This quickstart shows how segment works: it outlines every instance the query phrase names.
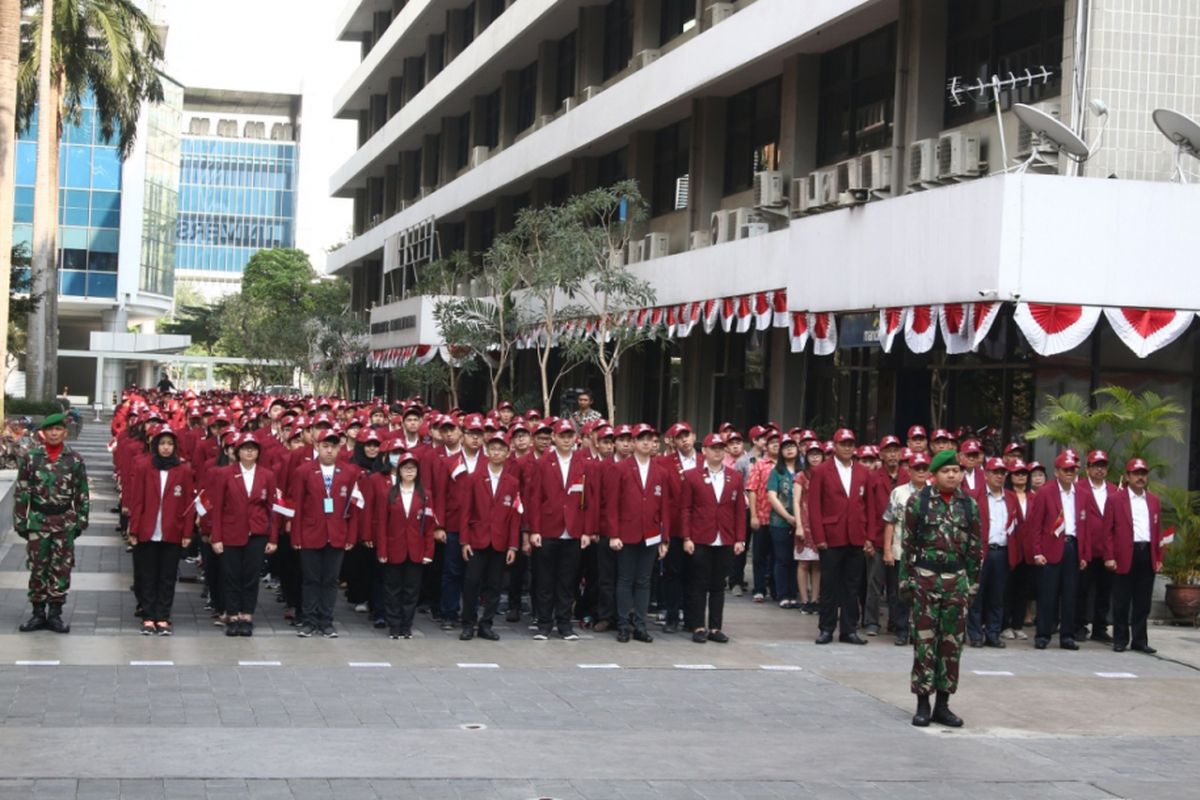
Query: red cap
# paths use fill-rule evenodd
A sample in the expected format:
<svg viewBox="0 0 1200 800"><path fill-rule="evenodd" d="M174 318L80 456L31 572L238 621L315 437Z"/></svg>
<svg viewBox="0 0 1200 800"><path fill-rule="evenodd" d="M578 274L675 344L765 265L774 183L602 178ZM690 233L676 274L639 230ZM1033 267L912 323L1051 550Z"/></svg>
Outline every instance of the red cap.
<svg viewBox="0 0 1200 800"><path fill-rule="evenodd" d="M238 436L234 443L236 448L240 448L247 445L250 445L261 448L260 444L253 436L251 432L247 431Z"/></svg>
<svg viewBox="0 0 1200 800"><path fill-rule="evenodd" d="M213 414L213 418L209 423L214 425L220 423L230 424L231 420L229 414L225 409L219 409Z"/></svg>
<svg viewBox="0 0 1200 800"><path fill-rule="evenodd" d="M627 424L623 424L616 427L615 432L615 436L618 438L625 436L634 437L634 431L633 427Z"/></svg>
<svg viewBox="0 0 1200 800"><path fill-rule="evenodd" d="M847 441L852 442L856 442L856 437L853 431L847 428L840 428L834 433L833 442L838 443L842 443Z"/></svg>
<svg viewBox="0 0 1200 800"><path fill-rule="evenodd" d="M1076 468L1079 466L1078 458L1074 451L1070 450L1066 450L1059 454L1055 460L1055 467L1059 469Z"/></svg>
<svg viewBox="0 0 1200 800"><path fill-rule="evenodd" d="M927 434L926 429L920 425L911 425L907 432L907 438L911 439L914 438L926 438Z"/></svg>
<svg viewBox="0 0 1200 800"><path fill-rule="evenodd" d="M673 438L678 435L679 427L679 423L675 423L671 425L664 431L663 436L667 438Z"/></svg>
<svg viewBox="0 0 1200 800"><path fill-rule="evenodd" d="M676 424L677 432L675 435L678 436L686 433L690 434L695 432L688 422L684 421L681 421Z"/></svg>
<svg viewBox="0 0 1200 800"><path fill-rule="evenodd" d="M598 439L615 438L615 433L612 426L606 424L595 429L594 433Z"/></svg>
<svg viewBox="0 0 1200 800"><path fill-rule="evenodd" d="M367 444L373 442L377 444L382 444L382 440L378 433L374 428L366 427L359 431L356 438L358 443Z"/></svg>
<svg viewBox="0 0 1200 800"><path fill-rule="evenodd" d="M399 437L389 439L381 443L381 453L388 453L398 451L406 451L406 447L403 438Z"/></svg>
<svg viewBox="0 0 1200 800"><path fill-rule="evenodd" d="M1148 463L1142 458L1132 458L1127 463L1126 468L1126 472L1149 471Z"/></svg>
<svg viewBox="0 0 1200 800"><path fill-rule="evenodd" d="M419 461L416 455L409 451L403 451L399 457L396 464L397 468L406 464L411 464L419 466Z"/></svg>
<svg viewBox="0 0 1200 800"><path fill-rule="evenodd" d="M736 429L732 429L725 433L725 439L727 443L734 441L744 441L743 437Z"/></svg>
<svg viewBox="0 0 1200 800"><path fill-rule="evenodd" d="M982 447L979 440L969 439L962 444L960 451L960 453L964 455L973 455L982 453Z"/></svg>
<svg viewBox="0 0 1200 800"><path fill-rule="evenodd" d="M932 440L944 439L953 441L955 437L947 430L939 428L934 431L932 435Z"/></svg>
<svg viewBox="0 0 1200 800"><path fill-rule="evenodd" d="M767 433L767 429L760 425L754 425L749 430L748 435L751 441L755 440L763 436Z"/></svg>
<svg viewBox="0 0 1200 800"><path fill-rule="evenodd" d="M764 430L764 434L768 442L773 439L779 439L782 435L778 429L770 427L768 427Z"/></svg>
<svg viewBox="0 0 1200 800"><path fill-rule="evenodd" d="M799 441L808 441L815 440L818 438L815 432L811 429L801 429L798 434L797 437Z"/></svg>
<svg viewBox="0 0 1200 800"><path fill-rule="evenodd" d="M807 453L815 450L824 453L825 449L823 443L817 440L809 441L808 445L805 451Z"/></svg>
<svg viewBox="0 0 1200 800"><path fill-rule="evenodd" d="M496 411L505 410L515 410L515 408L511 402L507 401L502 401L497 407Z"/></svg>
<svg viewBox="0 0 1200 800"><path fill-rule="evenodd" d="M554 427L552 423L548 420L539 420L537 425L534 428L534 433L537 434L544 432L553 433Z"/></svg>
<svg viewBox="0 0 1200 800"><path fill-rule="evenodd" d="M553 433L558 434L569 433L573 435L576 433L574 425L568 419L562 419L557 422L553 429Z"/></svg>
<svg viewBox="0 0 1200 800"><path fill-rule="evenodd" d="M866 445L859 445L855 450L852 457L860 459L869 457L869 451Z"/></svg>
<svg viewBox="0 0 1200 800"><path fill-rule="evenodd" d="M525 413L524 418L528 421L536 420L540 420L542 416L541 412L535 409L530 409Z"/></svg>
<svg viewBox="0 0 1200 800"><path fill-rule="evenodd" d="M1011 473L1023 472L1028 473L1031 467L1022 460L1018 459L1007 469Z"/></svg>
<svg viewBox="0 0 1200 800"><path fill-rule="evenodd" d="M985 466L985 470L989 472L996 471L1007 471L1006 465L1002 458L992 457L987 460Z"/></svg>
<svg viewBox="0 0 1200 800"><path fill-rule="evenodd" d="M1087 464L1090 465L1099 463L1103 463L1107 464L1109 460L1107 453L1102 450L1093 450L1087 454Z"/></svg>
<svg viewBox="0 0 1200 800"><path fill-rule="evenodd" d="M879 448L881 450L890 447L901 447L902 445L898 437L891 435L887 435L880 441Z"/></svg>
<svg viewBox="0 0 1200 800"><path fill-rule="evenodd" d="M910 469L915 469L921 467L928 468L931 463L930 459L927 453L918 451L911 454L908 460L908 465Z"/></svg>
<svg viewBox="0 0 1200 800"><path fill-rule="evenodd" d="M724 434L734 429L734 425L730 422L723 422L718 428L718 433Z"/></svg>
<svg viewBox="0 0 1200 800"><path fill-rule="evenodd" d="M634 438L639 438L644 435L652 435L656 434L656 430L652 425L645 423L640 423L633 428L633 432Z"/></svg>
<svg viewBox="0 0 1200 800"><path fill-rule="evenodd" d="M336 428L331 427L319 435L316 440L318 443L331 441L336 442L340 442L340 434Z"/></svg>
<svg viewBox="0 0 1200 800"><path fill-rule="evenodd" d="M823 452L827 455L832 455L834 450L833 443L832 441L825 441L822 445Z"/></svg>
<svg viewBox="0 0 1200 800"><path fill-rule="evenodd" d="M519 433L524 433L529 434L530 432L529 427L522 422L517 421L512 424L509 429L510 436L514 436Z"/></svg>
<svg viewBox="0 0 1200 800"><path fill-rule="evenodd" d="M453 415L445 414L437 418L437 427L442 428L450 427L451 428L455 428L459 427L458 420Z"/></svg>
<svg viewBox="0 0 1200 800"><path fill-rule="evenodd" d="M485 431L484 421L481 415L477 414L469 414L463 419L462 427L464 431Z"/></svg>
<svg viewBox="0 0 1200 800"><path fill-rule="evenodd" d="M721 434L711 433L704 437L703 442L703 447L710 448L719 447L723 448L725 445L725 441Z"/></svg>
<svg viewBox="0 0 1200 800"><path fill-rule="evenodd" d="M1013 453L1024 453L1025 447L1021 443L1013 442L1004 447L1004 455L1009 455Z"/></svg>
<svg viewBox="0 0 1200 800"><path fill-rule="evenodd" d="M489 434L486 438L485 444L489 445L496 442L503 444L507 447L509 446L508 439L504 433L497 431Z"/></svg>
<svg viewBox="0 0 1200 800"><path fill-rule="evenodd" d="M1029 471L1031 472L1039 470L1045 471L1045 467L1040 462L1036 461L1030 461L1027 465Z"/></svg>
<svg viewBox="0 0 1200 800"><path fill-rule="evenodd" d="M325 426L334 427L334 420L327 414L321 413L312 418L310 422L310 426L327 425Z"/></svg>
<svg viewBox="0 0 1200 800"><path fill-rule="evenodd" d="M287 440L290 441L294 439L299 438L303 435L304 428L302 426L296 425L289 430L287 436Z"/></svg>

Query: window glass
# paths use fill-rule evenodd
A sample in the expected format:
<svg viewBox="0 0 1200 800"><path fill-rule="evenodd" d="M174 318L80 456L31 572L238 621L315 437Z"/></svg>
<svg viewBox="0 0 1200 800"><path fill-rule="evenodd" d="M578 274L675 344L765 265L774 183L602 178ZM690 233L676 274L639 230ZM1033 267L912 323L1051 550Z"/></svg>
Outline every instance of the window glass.
<svg viewBox="0 0 1200 800"><path fill-rule="evenodd" d="M685 120L655 132L654 148L654 178L652 204L652 212L655 216L687 207L690 163L690 120Z"/></svg>
<svg viewBox="0 0 1200 800"><path fill-rule="evenodd" d="M818 161L824 165L891 145L895 77L896 27L889 25L821 56L818 119Z"/></svg>
<svg viewBox="0 0 1200 800"><path fill-rule="evenodd" d="M633 20L633 0L611 0L605 8L604 31L603 76L605 81L624 69L632 56Z"/></svg>
<svg viewBox="0 0 1200 800"><path fill-rule="evenodd" d="M120 188L121 170L121 165L115 148L95 148L92 166L92 187L96 189L115 190Z"/></svg>
<svg viewBox="0 0 1200 800"><path fill-rule="evenodd" d="M726 116L726 151L724 185L724 194L730 194L747 190L753 186L753 177L756 172L778 168L779 162L780 100L781 82L778 77L729 98L727 103Z"/></svg>
<svg viewBox="0 0 1200 800"><path fill-rule="evenodd" d="M537 61L533 61L518 73L517 124L517 133L521 132L532 126L536 112L537 66Z"/></svg>
<svg viewBox="0 0 1200 800"><path fill-rule="evenodd" d="M695 19L696 3L692 0L661 0L660 44L665 44L680 35L694 25Z"/></svg>

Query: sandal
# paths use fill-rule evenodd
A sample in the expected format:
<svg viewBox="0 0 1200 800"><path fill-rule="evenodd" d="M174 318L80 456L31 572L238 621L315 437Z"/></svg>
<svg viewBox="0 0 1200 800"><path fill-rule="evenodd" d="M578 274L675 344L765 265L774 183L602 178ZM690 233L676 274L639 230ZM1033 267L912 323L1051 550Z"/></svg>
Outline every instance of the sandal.
<svg viewBox="0 0 1200 800"><path fill-rule="evenodd" d="M144 620L141 626L141 634L146 636L155 634L156 628L154 621L150 620Z"/></svg>

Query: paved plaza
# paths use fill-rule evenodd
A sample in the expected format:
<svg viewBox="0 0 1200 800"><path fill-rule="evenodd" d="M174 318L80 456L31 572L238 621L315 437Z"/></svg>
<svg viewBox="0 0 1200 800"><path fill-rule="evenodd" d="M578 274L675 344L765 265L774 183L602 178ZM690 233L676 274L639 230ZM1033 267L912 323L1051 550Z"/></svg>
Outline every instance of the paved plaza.
<svg viewBox="0 0 1200 800"><path fill-rule="evenodd" d="M816 618L730 596L726 627L734 642L724 646L659 634L653 644L618 644L610 635L534 643L524 625L497 624L501 642L464 641L421 618L412 641L390 641L344 603L339 608L340 640L297 639L268 591L254 638L226 639L204 611L196 583L181 583L177 600L174 638L139 637L130 585L131 560L117 537L102 426L88 425L79 444L93 473L93 525L77 548L78 565L68 607L71 635L15 633L27 612L22 542L10 533L0 542L0 798L594 798L1030 798L1191 797L1200 785L1200 630L1155 626L1150 635L1159 655L1119 654L1089 642L1078 652L1036 651L1025 641L1003 650L967 650L955 710L968 721L963 730L911 728L912 697L907 690L911 651L880 635L866 647L814 645Z"/></svg>

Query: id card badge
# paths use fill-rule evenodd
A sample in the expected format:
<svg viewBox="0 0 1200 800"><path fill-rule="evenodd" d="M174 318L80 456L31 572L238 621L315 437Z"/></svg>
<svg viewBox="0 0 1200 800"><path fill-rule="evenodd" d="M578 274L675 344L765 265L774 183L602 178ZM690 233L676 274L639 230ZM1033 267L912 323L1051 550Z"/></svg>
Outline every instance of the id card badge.
<svg viewBox="0 0 1200 800"><path fill-rule="evenodd" d="M334 511L334 503L332 497L325 497L323 503L323 507L324 513L328 514L332 514Z"/></svg>

